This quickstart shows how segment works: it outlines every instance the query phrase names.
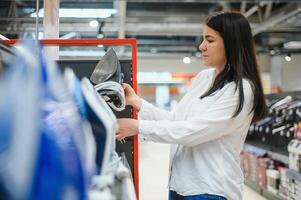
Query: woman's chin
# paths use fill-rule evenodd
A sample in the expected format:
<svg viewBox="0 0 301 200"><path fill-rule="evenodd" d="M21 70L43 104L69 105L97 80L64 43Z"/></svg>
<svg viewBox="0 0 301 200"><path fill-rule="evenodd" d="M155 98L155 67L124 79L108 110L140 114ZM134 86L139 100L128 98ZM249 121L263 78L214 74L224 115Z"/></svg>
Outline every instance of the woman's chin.
<svg viewBox="0 0 301 200"><path fill-rule="evenodd" d="M210 62L209 64L208 62L204 60L203 63L206 67L209 67L210 66Z"/></svg>

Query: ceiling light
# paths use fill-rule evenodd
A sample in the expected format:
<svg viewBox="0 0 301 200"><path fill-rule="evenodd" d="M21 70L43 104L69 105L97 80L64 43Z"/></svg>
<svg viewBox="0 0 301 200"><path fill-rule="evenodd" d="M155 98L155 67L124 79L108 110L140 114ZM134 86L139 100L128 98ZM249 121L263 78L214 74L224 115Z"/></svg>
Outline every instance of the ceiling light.
<svg viewBox="0 0 301 200"><path fill-rule="evenodd" d="M289 62L290 60L291 62L291 58L290 54L288 54L285 56L285 60Z"/></svg>
<svg viewBox="0 0 301 200"><path fill-rule="evenodd" d="M285 42L284 47L286 49L300 49L301 47L301 41L291 41L286 43Z"/></svg>
<svg viewBox="0 0 301 200"><path fill-rule="evenodd" d="M107 18L111 16L112 14L116 14L116 9L78 9L63 8L59 9L59 17L62 18ZM40 9L39 13L39 17L44 17L44 9ZM33 17L36 17L36 13L33 13L29 16Z"/></svg>
<svg viewBox="0 0 301 200"><path fill-rule="evenodd" d="M184 57L183 59L183 63L188 64L191 62L191 58L189 57Z"/></svg>
<svg viewBox="0 0 301 200"><path fill-rule="evenodd" d="M93 20L91 21L90 21L89 25L94 28L98 27L99 24L97 20Z"/></svg>
<svg viewBox="0 0 301 200"><path fill-rule="evenodd" d="M275 55L276 51L272 49L271 51L270 49L270 55Z"/></svg>

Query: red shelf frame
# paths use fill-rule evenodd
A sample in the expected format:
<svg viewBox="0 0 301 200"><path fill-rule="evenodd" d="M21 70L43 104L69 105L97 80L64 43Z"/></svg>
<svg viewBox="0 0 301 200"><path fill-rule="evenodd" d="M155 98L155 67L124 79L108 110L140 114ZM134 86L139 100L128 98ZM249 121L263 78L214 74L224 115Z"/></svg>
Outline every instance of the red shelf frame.
<svg viewBox="0 0 301 200"><path fill-rule="evenodd" d="M137 44L136 39L131 38L125 39L108 39L102 38L104 39L51 39L39 40L40 43L44 45L63 46L94 46L98 45L117 46L123 46L130 45L132 48L132 82L133 88L137 94ZM137 135L133 137L133 146L134 150L133 155L133 167L134 175L133 173L134 183L135 189L138 200L139 198L139 177L138 154L138 137ZM18 40L0 40L0 43L8 45L13 45L20 41ZM137 120L137 113L136 109L133 108L133 118Z"/></svg>

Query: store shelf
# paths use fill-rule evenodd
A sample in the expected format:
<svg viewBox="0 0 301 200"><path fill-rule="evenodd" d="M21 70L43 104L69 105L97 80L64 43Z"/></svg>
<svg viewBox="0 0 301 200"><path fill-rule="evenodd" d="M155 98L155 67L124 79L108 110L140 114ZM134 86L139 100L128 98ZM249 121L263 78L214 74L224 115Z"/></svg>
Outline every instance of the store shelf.
<svg viewBox="0 0 301 200"><path fill-rule="evenodd" d="M284 198L282 198L279 196L272 193L265 189L258 186L258 184L253 182L253 181L246 179L245 180L245 184L252 189L261 195L269 200L284 200Z"/></svg>
<svg viewBox="0 0 301 200"><path fill-rule="evenodd" d="M262 191L261 195L268 199L269 200L283 200L285 199L281 197L268 191L269 190L262 189Z"/></svg>
<svg viewBox="0 0 301 200"><path fill-rule="evenodd" d="M288 152L279 151L277 152L271 150L270 147L269 147L265 145L252 142L247 141L244 147L244 149L250 152L257 153L255 154L262 155L266 153L268 156L274 160L280 161L281 162L287 165L289 164L289 161Z"/></svg>
<svg viewBox="0 0 301 200"><path fill-rule="evenodd" d="M245 151L253 153L257 155L263 155L267 153L267 150L266 149L253 144L253 143L246 142L244 146L244 149Z"/></svg>
<svg viewBox="0 0 301 200"><path fill-rule="evenodd" d="M287 169L286 173L287 171L287 176L289 179L293 179L298 181L301 182L301 174L295 170L291 169Z"/></svg>
<svg viewBox="0 0 301 200"><path fill-rule="evenodd" d="M289 157L286 155L284 155L280 153L269 151L267 151L268 156L272 158L274 160L280 161L285 164L288 165L289 163Z"/></svg>
<svg viewBox="0 0 301 200"><path fill-rule="evenodd" d="M255 183L252 181L245 178L245 179L244 183L249 187L258 193L261 194L261 187L258 187L260 186L256 183Z"/></svg>

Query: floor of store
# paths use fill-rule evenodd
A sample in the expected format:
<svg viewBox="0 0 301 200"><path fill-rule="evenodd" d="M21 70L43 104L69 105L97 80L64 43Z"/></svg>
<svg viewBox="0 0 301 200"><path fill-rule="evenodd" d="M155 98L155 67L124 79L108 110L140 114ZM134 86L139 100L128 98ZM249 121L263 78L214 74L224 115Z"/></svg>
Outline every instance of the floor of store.
<svg viewBox="0 0 301 200"><path fill-rule="evenodd" d="M167 188L168 178L168 173L169 151L169 145L164 144L160 144L148 142L141 142L139 145L139 174L140 200L167 200L168 186ZM245 185L243 196L243 200L264 200L266 199L251 189Z"/></svg>

